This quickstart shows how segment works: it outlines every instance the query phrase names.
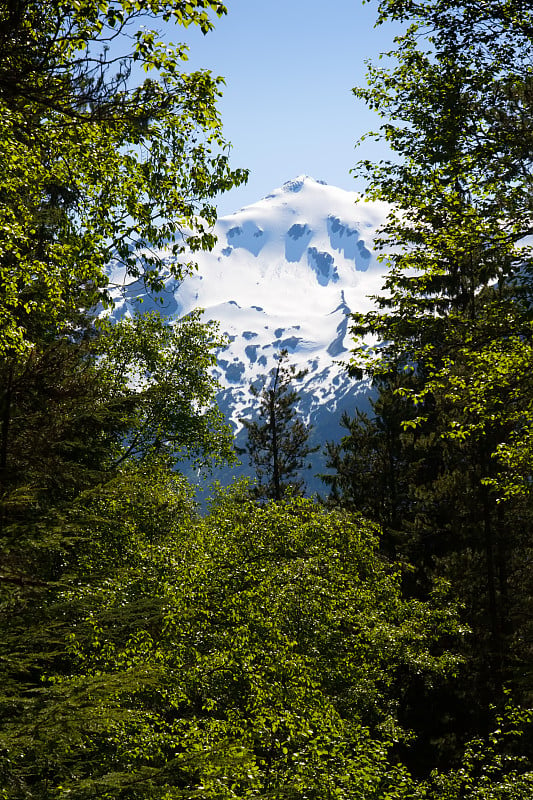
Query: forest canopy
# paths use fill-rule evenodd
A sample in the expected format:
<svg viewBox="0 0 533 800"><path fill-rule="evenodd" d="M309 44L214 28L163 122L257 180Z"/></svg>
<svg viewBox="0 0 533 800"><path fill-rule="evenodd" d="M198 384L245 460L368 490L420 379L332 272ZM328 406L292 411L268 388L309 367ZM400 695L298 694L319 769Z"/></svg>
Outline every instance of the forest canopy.
<svg viewBox="0 0 533 800"><path fill-rule="evenodd" d="M390 162L360 164L371 195L395 203L380 245L395 248L376 312L353 317L354 336L374 335L380 348L356 347L350 369L354 378L366 371L376 391L372 413L344 419L348 433L339 446L329 446L331 496L321 502L285 493L282 478L258 500L246 482L218 491L202 515L178 466L185 455L202 464L233 457L231 435L216 406L212 368L224 338L197 313L176 322L153 313L115 321L107 312L112 302L110 268L156 293L170 275L179 281L192 271L194 251L212 246L216 195L246 180L246 170L232 168L217 109L221 82L207 71L184 71L185 46L171 46L150 28L160 19L207 33L226 9L217 1L12 0L0 4L0 724L0 799L5 800L147 800L267 798L308 800L529 800L533 786L532 750L531 253L524 236L531 234L531 86L532 12L524 1L382 0L377 18L405 23L388 67L369 65L369 84L355 93L383 117L380 132L394 152ZM293 426L294 395L278 364L283 403L267 390L262 397L298 437L287 480L308 452L305 426Z"/></svg>
<svg viewBox="0 0 533 800"><path fill-rule="evenodd" d="M80 308L91 308L105 297L106 269L112 261L122 264L130 276L142 276L149 288L159 288L167 271L181 278L191 267L182 253L212 244L211 226L215 218L213 197L246 179L245 170L231 170L216 105L221 82L207 71L183 72L186 47L162 42L146 24L161 17L183 25L198 25L205 33L212 27L212 17L226 11L219 2L102 2L46 3L19 0L2 4L0 23L2 54L0 69L1 141L1 181L0 218L2 227L0 344L3 353L22 350L41 332L69 318ZM154 250L164 244L175 258L164 266Z"/></svg>

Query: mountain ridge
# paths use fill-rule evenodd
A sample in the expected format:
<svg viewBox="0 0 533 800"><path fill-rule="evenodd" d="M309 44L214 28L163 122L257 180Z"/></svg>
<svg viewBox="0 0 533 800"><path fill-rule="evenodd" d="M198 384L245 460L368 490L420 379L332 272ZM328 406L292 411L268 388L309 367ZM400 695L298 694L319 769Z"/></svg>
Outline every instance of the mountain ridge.
<svg viewBox="0 0 533 800"><path fill-rule="evenodd" d="M351 380L338 359L349 355L349 313L369 310L373 305L368 296L380 290L384 271L373 251L373 239L388 214L385 204L365 201L358 195L303 175L284 184L260 200L218 220L214 230L218 240L212 251L192 254L199 268L179 285L168 284L162 311L171 316L182 316L201 306L206 320L216 320L228 338L228 345L219 354L215 374L221 385L218 402L234 430L238 447L245 444L241 418L252 416L254 403L249 388L271 370L281 349L288 349L291 364L309 372L298 388L301 397L300 414L313 428L313 444L341 437L340 414L368 406L369 383ZM151 305L138 285L131 285L114 312L120 315L132 312L143 298L142 310ZM319 453L314 456L311 472L323 471ZM311 479L309 487L315 492L321 484ZM237 473L249 473L249 465L244 464Z"/></svg>

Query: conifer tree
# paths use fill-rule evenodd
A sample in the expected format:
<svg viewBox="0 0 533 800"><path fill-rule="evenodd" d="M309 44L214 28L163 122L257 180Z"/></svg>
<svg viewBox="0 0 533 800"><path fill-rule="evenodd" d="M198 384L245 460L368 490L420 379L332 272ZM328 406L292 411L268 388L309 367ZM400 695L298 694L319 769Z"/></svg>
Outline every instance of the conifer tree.
<svg viewBox="0 0 533 800"><path fill-rule="evenodd" d="M482 708L490 699L503 702L502 684L510 682L524 690L529 652L527 641L530 576L524 575L524 552L531 553L532 509L529 494L532 473L530 356L533 337L531 295L532 251L524 237L533 229L531 198L532 167L531 142L533 23L531 5L520 0L452 3L429 0L385 0L379 3L379 21L407 23L406 34L396 37L395 62L370 68L368 86L355 91L382 117L381 133L394 154L390 161L360 163L358 169L369 179L369 196L390 202L393 208L379 242L391 264L374 313L355 315L353 331L357 337L372 335L380 347L359 347L354 356L352 371L366 370L387 392L399 393L412 401L412 412L404 417L404 429L411 430L420 463L409 490L416 501L412 518L403 522L412 535L412 551L430 574L444 574L451 579L475 634L469 661L475 689L469 706ZM521 697L530 697L532 683Z"/></svg>
<svg viewBox="0 0 533 800"><path fill-rule="evenodd" d="M271 370L270 380L266 379L261 389L251 386L251 394L259 400L258 420L242 420L248 435L246 450L256 471L257 483L256 491L258 498L280 500L289 487L293 493L302 494L304 489L304 481L299 475L307 465L306 458L317 449L308 445L310 430L298 416L296 406L299 400L298 393L294 388L294 382L303 379L307 373L306 369L297 371L294 365L288 365L288 351L282 350L278 357L276 366Z"/></svg>
<svg viewBox="0 0 533 800"><path fill-rule="evenodd" d="M413 414L409 401L391 391L384 390L391 385L392 377L387 380L377 382L380 389L376 398L371 401L372 416L357 409L353 418L344 413L340 423L346 431L340 442L328 442L326 446L327 466L330 471L320 477L330 489L329 502L357 511L380 525L382 530L381 541L382 550L391 556L402 554L401 533L413 511L413 498L410 492L410 483L413 479L416 467L412 433L404 431L403 422Z"/></svg>

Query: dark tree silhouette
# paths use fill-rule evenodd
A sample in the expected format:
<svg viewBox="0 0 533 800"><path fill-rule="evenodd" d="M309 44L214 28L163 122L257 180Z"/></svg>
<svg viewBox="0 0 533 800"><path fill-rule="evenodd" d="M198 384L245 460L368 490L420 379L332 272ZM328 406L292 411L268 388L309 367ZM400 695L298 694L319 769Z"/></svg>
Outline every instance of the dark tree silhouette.
<svg viewBox="0 0 533 800"><path fill-rule="evenodd" d="M293 388L294 382L301 380L307 374L307 370L297 371L294 365L288 365L288 352L284 350L279 353L277 365L271 370L270 379L265 378L262 388L251 386L251 392L259 401L258 418L254 420L241 419L248 434L248 441L245 449L255 469L257 481L256 494L258 498L280 500L289 487L294 493L303 494L305 482L297 475L307 466L306 461L308 455L318 449L309 446L310 429L298 416L296 406L299 401L298 392Z"/></svg>

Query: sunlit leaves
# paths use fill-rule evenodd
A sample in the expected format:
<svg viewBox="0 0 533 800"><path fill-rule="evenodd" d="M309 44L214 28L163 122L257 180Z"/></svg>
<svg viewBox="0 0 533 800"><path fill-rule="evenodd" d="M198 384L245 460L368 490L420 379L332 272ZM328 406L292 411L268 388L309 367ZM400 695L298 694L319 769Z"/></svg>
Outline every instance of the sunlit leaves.
<svg viewBox="0 0 533 800"><path fill-rule="evenodd" d="M2 137L0 227L3 233L0 257L0 352L25 349L33 339L27 316L34 313L50 328L78 307L90 308L106 297L106 264L119 261L131 276L143 275L149 288L159 288L162 273L181 277L191 266L179 262L186 242L196 249L213 246L214 196L246 178L245 170L231 171L216 105L220 81L206 72L185 73L182 68L186 54L183 46L171 47L140 24L161 15L182 25L197 24L205 33L212 27L211 16L226 13L220 2L84 2L43 4L25 0L18 14L5 11L0 93ZM174 249L175 259L163 268L158 249L164 245ZM151 68L146 80L131 71L135 64Z"/></svg>
<svg viewBox="0 0 533 800"><path fill-rule="evenodd" d="M86 542L85 568L94 578L70 589L67 601L82 613L68 643L73 675L58 677L48 702L61 704L71 697L83 698L87 712L75 722L80 731L65 759L69 771L60 780L72 797L85 797L85 791L108 791L111 798L137 784L144 798L176 795L227 798L282 793L298 798L322 795L357 800L386 796L409 797L414 785L403 769L388 765L389 748L404 735L395 717L398 694L408 686L410 674L429 680L456 665L454 655L438 648L442 637L459 635L454 609L441 600L433 604L403 601L397 573L386 569L375 553L376 533L367 523L299 499L258 508L249 500L246 487L218 497L205 520L195 520L174 502L174 522L162 517L158 532L142 541L147 519L138 504L150 488L122 488L135 500L131 506L121 503L117 484L113 512L118 525L126 523L120 568L98 558L99 545L115 533L94 521L92 542ZM154 510L171 499L171 488L155 483ZM97 491L78 507L79 520L100 502Z"/></svg>

